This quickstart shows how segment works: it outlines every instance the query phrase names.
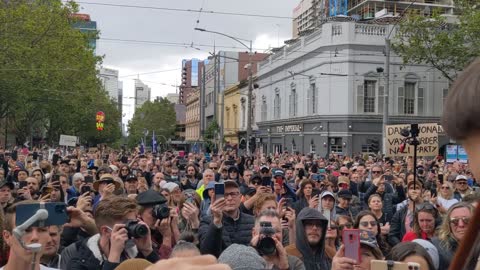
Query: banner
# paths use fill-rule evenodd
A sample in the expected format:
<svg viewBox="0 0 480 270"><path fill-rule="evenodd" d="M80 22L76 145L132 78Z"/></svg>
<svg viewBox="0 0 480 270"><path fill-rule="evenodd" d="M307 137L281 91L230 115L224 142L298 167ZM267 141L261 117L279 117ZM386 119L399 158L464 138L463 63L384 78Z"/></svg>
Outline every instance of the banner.
<svg viewBox="0 0 480 270"><path fill-rule="evenodd" d="M448 163L452 163L456 161L457 161L458 155L458 145L446 145L446 162Z"/></svg>
<svg viewBox="0 0 480 270"><path fill-rule="evenodd" d="M464 146L459 145L458 148L458 160L462 163L468 163L468 157L466 151L463 147Z"/></svg>
<svg viewBox="0 0 480 270"><path fill-rule="evenodd" d="M417 138L420 143L417 148L417 156L422 157L437 156L439 151L438 133L443 133L443 130L441 126L435 123L431 124L419 124L419 134ZM400 152L400 148L405 139L406 138L401 135L401 131L406 128L410 130L410 124L403 125L389 125L385 127L386 131L386 156L390 157L409 156L414 156L414 146L407 144L403 152L404 153Z"/></svg>
<svg viewBox="0 0 480 270"><path fill-rule="evenodd" d="M64 146L66 146L75 147L78 141L78 137L77 136L61 135L60 136L59 145Z"/></svg>

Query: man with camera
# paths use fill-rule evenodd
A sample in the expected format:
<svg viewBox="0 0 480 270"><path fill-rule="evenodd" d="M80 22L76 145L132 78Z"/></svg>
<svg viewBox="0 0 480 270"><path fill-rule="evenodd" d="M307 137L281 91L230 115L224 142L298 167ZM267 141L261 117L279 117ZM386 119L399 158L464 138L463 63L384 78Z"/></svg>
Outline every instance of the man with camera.
<svg viewBox="0 0 480 270"><path fill-rule="evenodd" d="M254 220L253 216L241 212L239 208L241 203L241 196L238 184L235 181L227 180L224 184L223 194L215 193L215 201L210 205L211 215L202 219L199 230L200 249L203 254L211 254L217 257L230 245L235 243L238 244L249 245L251 238L251 231L254 226Z"/></svg>
<svg viewBox="0 0 480 270"><path fill-rule="evenodd" d="M99 233L89 238L74 244L76 249L71 255L70 259L67 263L66 269L72 270L83 269L93 269L113 270L122 262L131 258L144 258L153 263L159 260L158 254L153 250L150 231L146 223L137 221L137 203L133 200L128 198L116 196L111 196L100 201L95 211L94 219Z"/></svg>
<svg viewBox="0 0 480 270"><path fill-rule="evenodd" d="M303 262L297 257L288 255L282 244L283 232L279 216L277 212L273 210L265 210L257 216L254 229L252 231L252 237L251 244L257 251L267 262L267 269L284 270L284 269L297 270L301 270L305 269Z"/></svg>
<svg viewBox="0 0 480 270"><path fill-rule="evenodd" d="M138 204L140 205L139 214L140 218L148 225L152 234L152 245L154 250L158 252L160 259L164 259L169 258L174 244L172 240L173 233L169 207L168 207L166 198L159 193L153 190L148 190L139 194L136 199Z"/></svg>

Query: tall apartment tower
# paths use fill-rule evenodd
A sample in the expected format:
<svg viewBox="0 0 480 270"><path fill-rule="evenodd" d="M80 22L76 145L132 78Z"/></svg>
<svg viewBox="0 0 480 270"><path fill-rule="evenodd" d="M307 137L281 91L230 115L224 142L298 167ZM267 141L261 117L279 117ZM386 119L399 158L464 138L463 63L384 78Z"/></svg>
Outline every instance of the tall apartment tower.
<svg viewBox="0 0 480 270"><path fill-rule="evenodd" d="M186 101L189 94L201 86L201 73L203 69L204 65L203 61L196 59L189 60L182 60L182 82L180 87L178 104L186 104Z"/></svg>
<svg viewBox="0 0 480 270"><path fill-rule="evenodd" d="M151 88L140 80L141 79L135 79L135 109L141 107L143 104L151 99Z"/></svg>

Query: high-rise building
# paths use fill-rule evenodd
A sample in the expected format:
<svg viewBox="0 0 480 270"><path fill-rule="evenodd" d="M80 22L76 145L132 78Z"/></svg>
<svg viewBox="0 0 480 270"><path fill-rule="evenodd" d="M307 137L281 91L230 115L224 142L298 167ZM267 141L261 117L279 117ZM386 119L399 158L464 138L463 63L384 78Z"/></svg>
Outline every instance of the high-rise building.
<svg viewBox="0 0 480 270"><path fill-rule="evenodd" d="M409 12L418 12L423 15L428 16L435 10L441 14L453 15L454 7L454 0L429 0L411 1L407 0L378 2L374 0L348 0L348 15L360 19L365 19L376 18L384 16L398 16L404 13L404 12L407 7Z"/></svg>
<svg viewBox="0 0 480 270"><path fill-rule="evenodd" d="M73 14L73 17L77 19L77 20L73 25L74 28L78 29L82 32L93 36L89 39L89 43L91 48L95 51L96 47L96 43L97 25L96 21L92 21L89 14L85 14L77 13L78 14Z"/></svg>
<svg viewBox="0 0 480 270"><path fill-rule="evenodd" d="M292 31L294 39L318 27L327 14L327 8L328 0L301 0L299 4L294 8L293 13L293 21L292 25L293 27ZM343 0L341 1L347 1Z"/></svg>
<svg viewBox="0 0 480 270"><path fill-rule="evenodd" d="M143 83L140 79L135 79L135 97L134 95L135 101L135 109L141 107L145 102L150 101L151 95L151 88L147 85Z"/></svg>
<svg viewBox="0 0 480 270"><path fill-rule="evenodd" d="M118 103L119 99L119 82L118 78L119 74L119 71L117 70L106 68L101 68L99 74L100 79L102 83L102 85L104 89L108 94L111 99Z"/></svg>
<svg viewBox="0 0 480 270"><path fill-rule="evenodd" d="M201 80L200 75L203 69L204 65L203 61L197 59L193 59L189 60L182 60L182 83L180 87L180 90L178 104L185 104L189 93L197 89L200 85Z"/></svg>
<svg viewBox="0 0 480 270"><path fill-rule="evenodd" d="M179 94L177 93L168 93L166 97L166 98L170 103L175 104L179 104Z"/></svg>

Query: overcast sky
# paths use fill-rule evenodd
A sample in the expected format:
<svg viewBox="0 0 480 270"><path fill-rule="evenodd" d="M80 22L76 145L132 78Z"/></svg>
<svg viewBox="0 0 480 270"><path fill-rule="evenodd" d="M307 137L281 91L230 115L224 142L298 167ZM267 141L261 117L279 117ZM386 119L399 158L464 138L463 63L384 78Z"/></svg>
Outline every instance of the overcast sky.
<svg viewBox="0 0 480 270"><path fill-rule="evenodd" d="M124 97L133 97L134 93L133 79L138 75L124 77L129 75L140 74L138 77L152 88L152 99L157 96L163 96L176 91L174 85L180 84L181 76L181 60L194 58L205 59L213 49L213 44L235 48L221 48L221 50L242 51L241 46L230 39L208 33L193 31L194 26L228 34L236 37L253 40L254 47L260 52L266 49L283 44L283 40L290 39L292 34L292 21L288 18L268 18L201 13L197 10L235 13L269 15L285 17L291 17L293 10L301 0L175 0L84 0L78 2L81 8L80 12L90 14L92 20L97 21L97 27L100 32L100 38L97 42L97 54L105 56L103 66L120 70L121 79L124 83ZM198 12L184 12L146 8L124 7L97 5L101 3L130 6L153 7L196 10ZM133 99L124 99L124 111L126 115L124 122L133 115ZM186 44L192 44L201 50L179 45L171 46L162 45L157 42L168 42ZM167 72L152 73L152 72L177 69Z"/></svg>

